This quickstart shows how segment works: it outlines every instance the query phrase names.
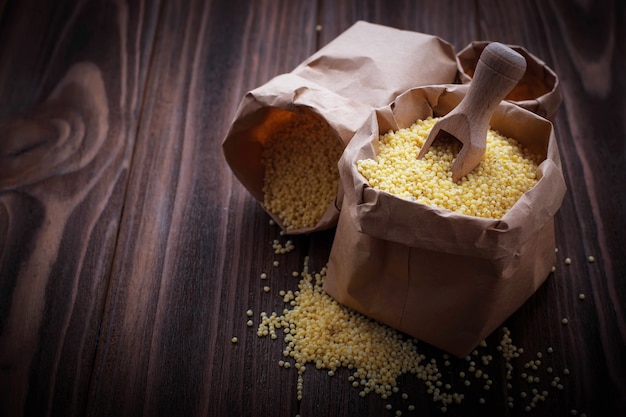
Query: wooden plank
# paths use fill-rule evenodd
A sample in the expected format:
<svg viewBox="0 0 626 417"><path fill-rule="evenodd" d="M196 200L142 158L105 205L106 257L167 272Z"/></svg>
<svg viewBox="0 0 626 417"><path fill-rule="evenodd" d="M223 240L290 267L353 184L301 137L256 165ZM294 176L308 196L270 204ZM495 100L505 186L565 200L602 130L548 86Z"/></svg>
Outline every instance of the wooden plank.
<svg viewBox="0 0 626 417"><path fill-rule="evenodd" d="M296 289L298 279L291 276L309 255L311 268L320 269L328 258L334 231L295 237L296 251L276 256L271 249L272 239L286 240L251 196L233 177L221 154L221 141L243 93L290 69L360 19L441 36L459 50L472 40L487 39L523 45L553 67L561 78L565 102L555 121L569 192L556 219L560 262L570 256L572 265L561 264L540 290L507 323L515 344L526 349L514 362L514 378L507 387L506 362L497 348L503 331L494 332L477 352L477 367L489 374L493 383L488 392L474 375L468 388L458 373L470 373L470 361L445 357L443 352L421 343L418 349L441 366L444 382L465 395L462 406L448 405L445 415L527 415L533 388L550 392L532 411L531 415L597 414L624 408L624 282L624 203L624 86L619 77L624 67L624 6L615 1L593 8L556 2L412 2L407 0L327 3L234 1L168 2L162 5L58 4L31 12L25 4L0 3L0 121L0 186L0 415L129 415L395 415L442 414L441 406L414 375L403 376L398 383L409 399L361 396L347 379L351 372L341 368L334 377L310 367L305 374L303 400L296 400L296 372L278 367L283 348L282 335L275 340L255 336L260 313L282 312L281 289ZM541 351L540 381L528 383L521 374L531 372L523 366ZM246 326L248 308L253 310L254 327ZM554 376L560 376L563 390L551 386ZM483 366L478 358L489 354L495 358ZM585 261L587 254L596 256L595 264Z"/></svg>
<svg viewBox="0 0 626 417"><path fill-rule="evenodd" d="M478 30L475 26L476 19L475 6L474 2L460 2L452 0L436 1L438 2L399 0L371 0L366 2L353 0L322 4L319 20L322 30L320 36L321 47L326 44L359 20L363 20L400 29L420 32L438 36L450 43L458 50L464 47L475 38Z"/></svg>
<svg viewBox="0 0 626 417"><path fill-rule="evenodd" d="M559 361L571 371L567 384L557 399L559 408L576 409L580 412L616 411L624 408L626 399L626 376L623 371L626 348L626 323L623 308L626 289L620 277L626 276L626 262L623 257L626 223L622 211L615 204L616 200L624 202L623 184L626 177L620 166L626 161L623 139L623 127L615 123L624 112L624 85L616 80L624 67L624 30L618 23L619 16L624 17L624 6L610 1L591 7L565 5L558 2L538 2L536 7L523 3L513 12L520 18L505 24L497 19L505 10L502 4L485 5L482 11L486 36L524 45L547 62L557 73L562 81L563 104L555 120L555 130L559 143L568 192L556 220L558 256L557 270L533 300L514 318L521 342L537 349L551 343L559 352ZM561 326L559 317L568 318L568 326ZM596 263L589 263L586 258L591 255L595 257ZM578 299L580 293L586 294L584 302ZM568 256L572 262L569 266L563 262ZM534 324L535 319L542 323L541 328Z"/></svg>
<svg viewBox="0 0 626 417"><path fill-rule="evenodd" d="M3 121L0 127L0 354L0 414L8 416L57 414L81 416L84 412L118 230L141 100L158 8L139 6L111 5L105 2L76 5L72 2L43 4L33 10L28 4L15 2L3 6L0 46L0 113Z"/></svg>
<svg viewBox="0 0 626 417"><path fill-rule="evenodd" d="M281 73L289 71L314 51L315 7L297 2L197 2L169 2L163 7L145 100L121 229L102 329L88 411L92 415L295 415L297 404L290 393L295 380L286 378L277 364L282 352L270 350L270 339L258 340L254 329L246 327L246 310L253 309L256 323L262 310L281 307L275 294L291 280L291 271L301 266L300 252L284 255L278 268L273 267L272 239L279 238L278 229L269 227L269 218L232 175L222 155L221 141L245 92ZM273 297L263 291L259 275L265 270L270 276L266 283L274 290ZM240 339L236 345L229 342L234 335Z"/></svg>
<svg viewBox="0 0 626 417"><path fill-rule="evenodd" d="M475 36L474 22L476 18L474 11L474 4L470 2L449 2L380 1L362 2L324 3L320 11L320 22L322 29L319 42L324 45L358 20L363 20L400 29L426 33L438 36L450 43L458 50L466 46ZM314 366L308 366L305 375L304 384L305 390L300 408L300 416L395 415L396 410L408 415L433 415L440 411L441 403L435 403L427 392L427 387L413 375L403 375L398 382L401 392L387 399L372 393L362 398L359 394L362 389L353 387L348 377L353 373L342 367L332 378L323 370L316 370ZM313 236L310 246L311 263L318 269L322 267L328 259L333 235ZM442 352L424 344L419 350L429 358L437 360L441 364L445 363ZM465 404L462 409L467 413L493 411L492 407ZM454 365L458 372L464 364L460 361ZM409 411L408 405L414 405L415 411ZM407 394L408 400L402 399L401 393ZM387 410L386 406L390 406L392 410Z"/></svg>

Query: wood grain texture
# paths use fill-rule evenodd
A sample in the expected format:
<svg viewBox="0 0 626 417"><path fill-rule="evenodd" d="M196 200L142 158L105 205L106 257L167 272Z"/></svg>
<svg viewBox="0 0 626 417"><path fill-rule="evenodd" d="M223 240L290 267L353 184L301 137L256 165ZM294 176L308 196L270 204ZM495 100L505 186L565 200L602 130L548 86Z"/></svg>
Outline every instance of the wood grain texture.
<svg viewBox="0 0 626 417"><path fill-rule="evenodd" d="M161 86L146 93L141 127L138 134L126 204L132 208L123 218L102 331L89 410L96 415L210 415L214 412L267 415L292 394L284 384L281 391L266 394L274 401L247 402L263 388L273 388L270 382L282 379L275 364L259 361L251 375L242 355L253 342L244 336L257 337L245 326L247 309L261 310L261 300L249 300L251 290L258 293L260 268L271 267L268 229L259 224L265 217L243 188L234 182L221 152L221 139L245 90L292 68L315 50L308 34L314 34L314 9L285 3L257 8L254 2L169 2L162 11L149 82ZM254 355L260 358L271 358L266 348ZM229 346L233 334L242 339L237 346ZM293 264L283 266L289 271L298 268L298 256ZM271 365L274 372L258 374Z"/></svg>
<svg viewBox="0 0 626 417"><path fill-rule="evenodd" d="M625 170L626 159L625 8L621 1L546 1L310 1L197 0L186 2L45 2L34 7L30 2L0 2L0 415L197 416L392 416L397 409L408 415L444 415L422 382L407 374L398 383L409 399L360 396L344 368L333 377L312 367L305 373L303 401L296 401L296 372L276 365L282 357L283 341L256 337L260 312L283 311L278 291L297 288L292 272L301 270L305 255L315 271L325 266L333 239L334 230L293 238L297 250L283 255L273 254L272 239L286 240L254 199L234 178L222 156L221 141L244 94L296 65L359 20L438 35L460 50L473 40L492 40L523 46L554 69L562 82L563 104L554 121L568 192L556 219L558 267L534 296L505 323L524 355L513 362L515 379L506 386L506 362L497 349L503 331L497 330L478 353L495 358L483 368L494 381L489 392L476 382L465 388L458 374L470 366L464 359L444 358L443 352L422 343L419 350L440 363L444 380L466 395L462 405L448 405L447 416L567 416L574 409L589 416L617 416L626 406L626 261ZM540 351L545 355L537 384L523 380L524 365ZM523 409L531 400L520 396L534 388L550 391L548 398L529 413ZM255 327L246 327L246 310L253 309ZM555 375L562 378L563 390L549 386Z"/></svg>
<svg viewBox="0 0 626 417"><path fill-rule="evenodd" d="M123 6L110 8L105 4L75 5L71 2L31 13L28 4L11 4L5 10L0 65L3 90L1 140L0 196L3 228L1 261L2 269L0 360L2 370L0 404L3 415L79 415L84 413L123 203L138 113L150 43L137 48L140 37L150 33L150 11ZM135 25L128 27L129 14L134 14Z"/></svg>
<svg viewBox="0 0 626 417"><path fill-rule="evenodd" d="M624 70L624 61L618 58L624 49L623 36L615 25L624 18L624 7L613 2L583 3L550 2L538 4L536 9L524 5L512 10L510 5L481 8L481 14L494 23L503 13L512 12L520 18L499 25L481 23L486 39L503 39L507 42L527 45L537 56L542 56L561 78L564 100L555 122L568 192L556 220L558 256L557 270L541 291L513 318L520 327L524 343L537 345L537 337L542 330L531 324L533 315L535 320L559 322L555 315L570 319L567 327L545 327L545 340L561 347L562 362L569 366L574 377L559 404L572 404L588 413L607 412L611 415L624 407L626 399L624 372L626 345L623 308L624 285L615 284L626 275L623 253L626 225L623 215L610 208L610 201L623 201L623 174L606 166L625 162L623 126L615 126L625 108L623 99L603 93L604 97L597 97L601 91L623 91L623 83L613 83L611 87L594 86L581 95L581 85L596 77L591 74L603 66L604 82L614 78L613 74ZM603 350L602 360L580 359L595 357L595 350ZM586 293L585 303L578 299L578 293ZM592 264L586 260L592 254L597 260ZM569 256L573 264L568 266L563 261Z"/></svg>
<svg viewBox="0 0 626 417"><path fill-rule="evenodd" d="M600 409L603 405L601 391L616 399L614 409L626 408L626 311L624 306L626 267L626 261L624 257L626 222L623 210L626 178L625 171L616 168L626 163L626 146L623 115L626 108L623 79L624 63L619 57L625 55L624 6L604 1L604 7L594 7L582 3L572 7L561 2L552 2L543 15L557 15L558 35L551 38L550 45L554 58L554 68L567 80L569 88L564 90L564 116L557 120L556 127L564 139L570 141L563 148L564 170L570 191L559 220L561 233L557 242L562 247L564 256L583 261L580 268L560 273L564 295L582 288L592 294L593 305L581 310L570 308L571 314L581 319L574 334L570 338L573 359L579 357L597 357L592 361L580 361L579 373L588 377L578 381L573 395L588 404L589 409ZM587 340L594 341L603 354L597 356L591 353ZM596 264L585 264L584 260L590 253L598 260ZM584 100L580 99L579 91L584 91ZM593 317L591 326L587 316ZM580 22L575 26L571 23L575 20Z"/></svg>

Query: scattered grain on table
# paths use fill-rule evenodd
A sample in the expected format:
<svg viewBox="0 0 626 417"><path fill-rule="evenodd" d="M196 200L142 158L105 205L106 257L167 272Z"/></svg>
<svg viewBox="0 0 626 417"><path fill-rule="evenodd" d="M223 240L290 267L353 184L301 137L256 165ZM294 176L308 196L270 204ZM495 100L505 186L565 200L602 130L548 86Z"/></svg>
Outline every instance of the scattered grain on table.
<svg viewBox="0 0 626 417"><path fill-rule="evenodd" d="M487 401L502 401L495 392L493 397L467 398L467 390L472 386L471 381L477 381L482 392L489 393L494 381L487 372L488 365L493 359L492 350L484 340L466 359L455 359L444 353L439 357L430 357L420 348L417 341L338 303L323 290L326 267L317 272L310 270L306 257L296 290L281 290L279 294L286 306L282 314L262 312L257 330L258 337L283 338L282 358L277 364L283 368L294 368L298 375L296 390L298 401L304 397L304 373L313 367L335 378L339 367L351 370L346 382L358 390L358 396L379 395L383 400L392 401L392 410L409 412L416 408L407 404L416 394L410 395L399 387L399 379L402 375L411 374L423 383L426 392L444 413L468 400L483 404ZM501 327L501 340L495 349L504 361L507 392L513 393L513 381L516 391L521 390L522 394L503 403L510 408L532 409L549 398L549 390L564 390L562 377L569 375L569 370L553 364L549 369L554 369L552 378L543 378L550 362L539 350L522 363L522 357L528 355L523 348L516 346L507 327ZM452 375L450 371L443 372L446 363L462 370ZM549 346L545 351L553 355L555 350ZM401 402L405 408L396 406L395 402Z"/></svg>
<svg viewBox="0 0 626 417"><path fill-rule="evenodd" d="M501 339L495 349L505 364L506 396L502 398L492 397L466 398L467 390L472 386L470 378L480 381L485 392L495 383L488 375L487 368L493 359L492 350L485 340L464 359L453 358L444 353L438 357L429 357L415 339L411 338L339 304L324 292L322 288L326 273L325 266L318 272L310 271L306 256L302 272L292 271L291 276L299 279L297 290L279 290L278 294L286 305L281 314L261 312L257 333L259 337L269 336L273 340L283 337L282 359L277 364L284 369L294 368L298 374L297 397L300 401L304 395L304 372L313 366L334 378L338 368L347 368L351 372L346 383L358 389L361 397L373 394L393 403L394 395L401 398L403 407L391 406L402 414L402 407L408 412L415 410L415 404L409 404L417 394L409 394L400 389L398 379L405 374L411 374L424 383L426 391L443 413L467 400L483 405L488 401L504 401L505 406L515 409L532 409L549 398L549 390L565 390L563 379L570 374L569 369L554 365L555 349L549 345L544 351L551 355L545 358L541 350L520 365L525 350L513 343L510 330L505 326L500 329ZM451 366L460 371L443 373L440 363L446 368ZM250 309L245 313L249 319L254 314ZM262 279L269 279L268 273L263 273ZM277 242L273 240L272 245L276 250ZM281 255L288 253L292 250L281 251ZM237 343L238 339L233 337L232 342ZM245 324L250 326L251 319Z"/></svg>

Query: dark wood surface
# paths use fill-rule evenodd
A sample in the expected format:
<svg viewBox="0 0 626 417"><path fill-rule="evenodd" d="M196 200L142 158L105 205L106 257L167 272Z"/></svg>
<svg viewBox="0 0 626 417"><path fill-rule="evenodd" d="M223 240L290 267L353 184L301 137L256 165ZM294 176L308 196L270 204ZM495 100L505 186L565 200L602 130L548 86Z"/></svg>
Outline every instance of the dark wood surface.
<svg viewBox="0 0 626 417"><path fill-rule="evenodd" d="M559 266L535 295L506 322L515 344L526 351L515 363L516 378L511 391L506 388L503 357L495 350L503 331L494 332L483 351L495 357L487 369L494 378L493 390L462 386L456 375L467 366L464 360L451 359L445 375L466 397L461 405L449 405L446 415L553 416L583 415L618 416L626 410L626 84L625 9L621 1L301 1L73 1L40 2L0 0L0 416L296 416L390 416L407 405L400 397L386 401L373 394L362 399L348 381L346 368L333 377L314 369L305 372L304 399L296 400L296 371L279 368L283 339L260 338L246 324L245 310L282 312L279 289L296 289L291 271L300 270L305 255L318 271L328 258L334 230L294 238L296 250L280 257L280 267L273 269L272 239L281 238L267 215L232 174L223 157L220 144L244 93L289 70L359 20L441 36L459 51L472 40L493 40L523 46L553 68L560 78L564 101L554 121L568 191L556 221ZM548 375L537 386L551 395L528 413L518 393L532 389L517 377L526 361L550 347L555 351L546 360L561 374L563 390L550 387ZM422 382L407 374L398 381L417 409L402 415L443 415ZM258 274L271 269L271 292L263 293ZM422 344L423 353L443 363L443 352ZM515 407L507 407L507 396L515 396Z"/></svg>

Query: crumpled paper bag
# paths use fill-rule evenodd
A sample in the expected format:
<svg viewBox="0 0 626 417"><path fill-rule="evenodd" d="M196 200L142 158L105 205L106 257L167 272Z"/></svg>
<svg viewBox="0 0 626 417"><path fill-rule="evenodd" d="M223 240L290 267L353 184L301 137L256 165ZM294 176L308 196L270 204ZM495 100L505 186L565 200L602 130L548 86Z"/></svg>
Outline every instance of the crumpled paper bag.
<svg viewBox="0 0 626 417"><path fill-rule="evenodd" d="M345 146L372 109L361 103L339 95L308 80L293 74L284 74L274 78L262 86L246 94L235 119L223 144L223 151L233 173L255 198L262 204L264 200L263 190L264 172L262 157L263 148L266 142L271 139L273 134L295 114L302 113L314 114L324 119L337 132L337 139ZM338 191L336 201L332 203L314 227L288 231L289 234L304 233L330 228L336 225L340 206L341 195ZM272 212L266 211L284 230L281 219Z"/></svg>
<svg viewBox="0 0 626 417"><path fill-rule="evenodd" d="M249 192L262 204L264 168L261 162L261 154L264 144L289 116L286 112L299 113L312 113L322 118L336 131L338 140L346 145L375 108L387 105L401 93L415 86L455 82L457 75L456 56L451 45L437 37L359 21L295 68L291 73L279 75L263 85L249 92L243 97L231 126L223 142L223 150L226 160L234 174ZM288 231L289 234L299 234L322 230L336 225L342 197L340 189L336 199L315 226ZM272 213L268 212L281 227L285 229L280 219Z"/></svg>
<svg viewBox="0 0 626 417"><path fill-rule="evenodd" d="M553 119L562 101L562 97L558 78L555 72L540 59L521 46L517 45L506 45L522 55L526 59L527 68L523 77L513 90L504 98L547 119ZM478 61L483 50L490 42L486 41L474 41L469 44L457 54L457 59L459 74L459 80L463 83L470 83Z"/></svg>
<svg viewBox="0 0 626 417"><path fill-rule="evenodd" d="M378 134L409 126L418 119L446 114L460 102L468 85L438 85L412 89L401 95L392 103L373 112L345 149L339 163L340 178L344 193L343 203L330 256L324 288L327 293L344 305L459 357L464 357L526 301L546 279L555 263L554 215L560 207L566 189L561 169L561 163L552 125L549 121L516 105L502 101L491 120L491 127L506 136L514 138L533 152L546 156L538 168L538 183L520 198L502 219L495 220L464 215L401 198L372 188L356 169L357 160L376 157Z"/></svg>

